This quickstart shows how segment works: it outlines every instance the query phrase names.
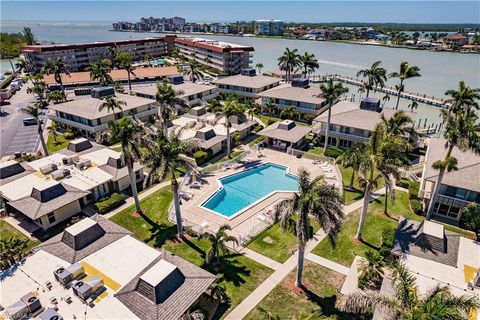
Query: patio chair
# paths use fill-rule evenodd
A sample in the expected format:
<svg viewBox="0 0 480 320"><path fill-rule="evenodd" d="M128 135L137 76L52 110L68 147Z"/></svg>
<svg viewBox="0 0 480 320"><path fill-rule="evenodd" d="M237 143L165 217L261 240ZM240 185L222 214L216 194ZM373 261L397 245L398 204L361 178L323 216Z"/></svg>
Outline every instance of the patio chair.
<svg viewBox="0 0 480 320"><path fill-rule="evenodd" d="M181 191L179 195L180 195L180 197L188 201L189 200L192 198L193 198L193 194L188 192L182 191Z"/></svg>
<svg viewBox="0 0 480 320"><path fill-rule="evenodd" d="M257 216L258 219L263 222L268 223L268 221L267 217L264 217L266 216L260 214L260 215Z"/></svg>

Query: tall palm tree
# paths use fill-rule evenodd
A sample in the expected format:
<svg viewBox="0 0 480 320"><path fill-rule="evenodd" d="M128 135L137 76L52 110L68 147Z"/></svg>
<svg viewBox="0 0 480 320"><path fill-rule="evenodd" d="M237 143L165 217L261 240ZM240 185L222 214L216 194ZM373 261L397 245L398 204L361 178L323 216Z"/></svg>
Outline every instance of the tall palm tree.
<svg viewBox="0 0 480 320"><path fill-rule="evenodd" d="M98 81L101 86L108 86L108 85L113 83L113 79L110 74L110 73L112 69L112 65L111 61L106 59L102 59L102 60L90 64L87 70L90 72L90 79L94 81Z"/></svg>
<svg viewBox="0 0 480 320"><path fill-rule="evenodd" d="M457 90L447 90L445 95L452 98L446 100L444 104L451 105L448 107L452 110L464 109L473 108L477 110L479 109L479 105L478 101L480 101L480 88L472 88L466 85L464 81L460 81L459 85Z"/></svg>
<svg viewBox="0 0 480 320"><path fill-rule="evenodd" d="M30 77L30 79L32 82L33 86L27 88L27 93L30 94L34 95L34 96L37 100L38 101L43 101L45 98L45 94L47 89L47 85L45 81L43 79L43 73L39 73Z"/></svg>
<svg viewBox="0 0 480 320"><path fill-rule="evenodd" d="M110 96L102 99L103 100L99 107L99 111L102 111L103 109L107 109L107 112L115 113L116 109L117 110L121 111L126 104L126 102L124 101L117 100L114 96Z"/></svg>
<svg viewBox="0 0 480 320"><path fill-rule="evenodd" d="M35 119L37 123L37 131L42 147L45 156L49 155L48 151L43 134L42 120L40 118L40 112L39 110L41 105L38 101L36 104L30 105L25 108L20 109L19 111L24 113Z"/></svg>
<svg viewBox="0 0 480 320"><path fill-rule="evenodd" d="M280 70L285 71L286 81L290 81L291 73L291 72L295 70L301 66L300 55L298 54L298 50L296 49L291 50L287 47L283 53L278 59L278 64L280 68Z"/></svg>
<svg viewBox="0 0 480 320"><path fill-rule="evenodd" d="M383 108L388 100L389 102L391 98L389 94L388 93L386 94L382 97L382 100L383 102L382 106Z"/></svg>
<svg viewBox="0 0 480 320"><path fill-rule="evenodd" d="M261 74L261 71L264 67L265 66L261 63L257 63L255 66L255 67L258 71L258 74Z"/></svg>
<svg viewBox="0 0 480 320"><path fill-rule="evenodd" d="M183 239L183 232L182 221L179 197L179 185L177 179L181 168L186 168L190 171L195 171L194 165L190 163L185 155L189 151L198 147L198 143L193 140L181 140L182 130L171 131L168 135L164 135L162 130L158 133L158 137L156 143L148 148L145 154L143 162L152 169L149 175L156 174L160 180L165 179L169 174L171 179L171 187L173 195L174 207L176 216L177 232L179 237ZM149 176L147 179L151 179Z"/></svg>
<svg viewBox="0 0 480 320"><path fill-rule="evenodd" d="M468 206L463 210L462 214L462 218L464 225L465 223L466 228L474 232L478 241L480 241L480 207L477 203L473 202L472 202L468 204Z"/></svg>
<svg viewBox="0 0 480 320"><path fill-rule="evenodd" d="M359 170L363 157L365 145L363 144L354 144L338 157L337 160L338 163L342 164L343 167L348 168L352 168L352 172L349 184L349 188L352 189L354 188L355 173Z"/></svg>
<svg viewBox="0 0 480 320"><path fill-rule="evenodd" d="M184 107L188 107L184 100L179 97L184 93L181 91L175 91L171 85L167 82L163 82L161 83L157 83L157 91L155 97L156 101L160 103L159 115L161 120L162 127L165 136L167 133L167 124L170 119L172 113L176 113L176 106Z"/></svg>
<svg viewBox="0 0 480 320"><path fill-rule="evenodd" d="M377 61L372 64L370 68L363 69L357 72L357 77L361 76L367 79L368 86L366 86L366 95L368 98L371 87L372 88L378 87L383 88L387 80L386 71L381 65L381 61Z"/></svg>
<svg viewBox="0 0 480 320"><path fill-rule="evenodd" d="M231 156L230 154L231 150L231 135L230 131L231 127L231 117L235 116L240 117L244 116L244 111L242 105L238 103L236 99L231 97L225 101L223 106L221 110L221 113L225 120L225 123L227 135L227 156L230 160Z"/></svg>
<svg viewBox="0 0 480 320"><path fill-rule="evenodd" d="M238 240L234 237L227 234L227 231L232 229L228 224L223 224L218 230L215 234L207 232L202 233L199 237L201 239L207 239L211 245L209 249L206 254L206 258L205 260L208 265L214 262L219 265L221 258L229 251L225 243L232 242L238 245Z"/></svg>
<svg viewBox="0 0 480 320"><path fill-rule="evenodd" d="M293 119L298 118L299 114L296 109L296 108L292 106L287 106L289 107L285 107L280 113L281 120L282 119Z"/></svg>
<svg viewBox="0 0 480 320"><path fill-rule="evenodd" d="M254 117L254 116L260 112L260 106L253 99L248 101L246 112L249 117L250 115L252 122Z"/></svg>
<svg viewBox="0 0 480 320"><path fill-rule="evenodd" d="M155 57L151 54L150 53L146 53L144 57L144 60L147 61L148 65L151 66L151 60L155 59L153 58Z"/></svg>
<svg viewBox="0 0 480 320"><path fill-rule="evenodd" d="M328 136L331 118L331 110L333 106L343 94L347 93L350 89L343 87L342 83L334 84L332 79L328 79L326 84L322 84L320 87L321 92L319 96L327 101L328 105L328 113L327 124L325 130L325 135L324 150L326 151L328 143Z"/></svg>
<svg viewBox="0 0 480 320"><path fill-rule="evenodd" d="M443 160L438 160L433 163L433 168L438 170L438 174L433 191L431 195L427 215L427 219L431 219L436 198L445 173L453 170L457 170L457 159L451 154L455 147L461 152L471 151L476 154L480 154L480 144L479 140L480 132L480 125L476 111L478 105L475 103L475 99L462 99L463 102L460 102L460 95L454 95L453 90L448 92L453 100L448 110L442 110L443 124L443 136L446 140L445 147L447 151Z"/></svg>
<svg viewBox="0 0 480 320"><path fill-rule="evenodd" d="M48 133L53 136L55 144L58 144L58 139L57 141L58 132L57 134L58 127L56 122L54 121L52 121L50 125L47 128Z"/></svg>
<svg viewBox="0 0 480 320"><path fill-rule="evenodd" d="M460 320L467 319L470 312L480 307L478 298L472 295L456 296L450 293L449 287L435 287L422 296L416 284L416 279L403 264L399 264L395 269L393 281L393 287L394 291L393 295L371 290L354 292L346 296L340 308L344 311L356 313L366 313L370 312L374 309L382 313L382 318L387 320L392 319L398 320L421 319L429 320L440 319Z"/></svg>
<svg viewBox="0 0 480 320"><path fill-rule="evenodd" d="M269 115L274 115L278 110L278 108L272 100L268 100L266 103L261 106L261 109L262 113L266 113Z"/></svg>
<svg viewBox="0 0 480 320"><path fill-rule="evenodd" d="M189 66L188 75L190 76L190 80L194 83L196 80L201 79L202 79L203 75L201 71L202 67L202 65L197 61L193 59L189 60Z"/></svg>
<svg viewBox="0 0 480 320"><path fill-rule="evenodd" d="M32 67L31 66L24 58L19 58L15 64L15 68L16 67L18 72L22 72L22 71L26 73L27 75L32 71Z"/></svg>
<svg viewBox="0 0 480 320"><path fill-rule="evenodd" d="M24 27L23 30L23 36L27 45L31 45L36 44L37 40L30 27Z"/></svg>
<svg viewBox="0 0 480 320"><path fill-rule="evenodd" d="M214 99L210 99L207 105L207 109L209 112L216 113L221 112L222 105L218 99L212 98Z"/></svg>
<svg viewBox="0 0 480 320"><path fill-rule="evenodd" d="M103 53L103 55L106 59L110 60L112 65L112 69L115 69L116 67L116 60L117 52L116 48L112 47L107 47Z"/></svg>
<svg viewBox="0 0 480 320"><path fill-rule="evenodd" d="M298 260L296 280L296 287L302 287L302 278L305 246L307 242L313 235L311 231L310 221L310 217L315 218L327 234L331 241L335 240L336 236L340 230L344 214L342 210L343 201L341 196L333 186L326 183L322 177L311 179L309 172L303 168L300 168L298 173L299 181L299 191L293 195L291 199L287 199L280 202L275 208L275 217L280 220L280 225L283 230L293 230L296 234L298 245ZM294 215L296 215L296 224L293 219Z"/></svg>
<svg viewBox="0 0 480 320"><path fill-rule="evenodd" d="M59 58L57 58L47 63L45 67L45 72L47 75L52 74L54 75L55 82L59 85L63 94L65 94L65 90L63 84L62 78L62 74L66 75L70 75L70 73L67 66L63 60Z"/></svg>
<svg viewBox="0 0 480 320"><path fill-rule="evenodd" d="M136 213L142 214L137 188L136 177L135 173L133 170L134 162L142 159L142 155L140 151L140 146L145 145L144 130L142 126L132 117L123 117L118 120L109 122L107 133L110 142L120 142L121 148L121 157L127 168L129 180L135 204Z"/></svg>
<svg viewBox="0 0 480 320"><path fill-rule="evenodd" d="M56 104L67 101L65 96L61 91L55 90L47 93L46 98L46 102L48 103L52 102L55 104Z"/></svg>
<svg viewBox="0 0 480 320"><path fill-rule="evenodd" d="M311 54L305 51L304 55L299 57L299 59L301 63L303 71L303 74L305 78L310 74L314 72L315 72L315 70L319 68L319 64L317 59L316 59L314 54Z"/></svg>
<svg viewBox="0 0 480 320"><path fill-rule="evenodd" d="M404 90L404 81L408 79L421 76L420 72L420 68L417 66L410 66L408 62L404 61L400 63L400 68L399 72L393 72L389 74L390 79L391 78L399 78L400 83L399 84L395 86L397 90L397 99L395 109L398 109L401 94Z"/></svg>
<svg viewBox="0 0 480 320"><path fill-rule="evenodd" d="M129 92L131 93L132 88L131 87L131 74L135 75L133 71L134 71L135 67L133 65L132 59L131 55L127 52L119 52L116 57L117 65L119 69L123 69L126 70L128 78Z"/></svg>

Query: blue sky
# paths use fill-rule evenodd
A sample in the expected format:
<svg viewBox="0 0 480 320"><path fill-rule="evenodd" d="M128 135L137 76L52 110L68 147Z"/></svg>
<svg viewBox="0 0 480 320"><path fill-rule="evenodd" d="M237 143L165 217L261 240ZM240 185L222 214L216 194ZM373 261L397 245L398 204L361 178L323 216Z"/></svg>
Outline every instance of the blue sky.
<svg viewBox="0 0 480 320"><path fill-rule="evenodd" d="M190 21L227 21L265 19L269 18L282 19L286 21L309 22L392 22L415 23L480 23L480 1L301 1L152 1L83 1L79 0L55 1L5 1L1 0L1 19L6 20L51 21L111 21L124 20L135 21L144 16L171 16L178 15L186 18Z"/></svg>

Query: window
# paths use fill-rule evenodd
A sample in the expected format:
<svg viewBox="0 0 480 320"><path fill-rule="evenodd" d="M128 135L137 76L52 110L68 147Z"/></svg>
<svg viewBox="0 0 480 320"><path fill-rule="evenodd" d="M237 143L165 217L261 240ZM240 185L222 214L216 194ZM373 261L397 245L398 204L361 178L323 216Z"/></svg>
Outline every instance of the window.
<svg viewBox="0 0 480 320"><path fill-rule="evenodd" d="M49 223L50 224L54 223L56 221L55 216L53 212L47 214L47 218Z"/></svg>

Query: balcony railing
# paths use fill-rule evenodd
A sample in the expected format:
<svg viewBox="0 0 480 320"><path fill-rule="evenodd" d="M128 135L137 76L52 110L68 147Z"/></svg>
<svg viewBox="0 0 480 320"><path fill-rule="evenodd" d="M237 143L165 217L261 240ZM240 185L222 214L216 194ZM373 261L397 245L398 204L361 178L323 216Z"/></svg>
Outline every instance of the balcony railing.
<svg viewBox="0 0 480 320"><path fill-rule="evenodd" d="M465 200L440 194L437 194L435 198L435 202L442 204L450 205L459 208L463 208L467 206L470 202ZM422 198L427 199L431 199L432 195L432 192L427 190L420 190L419 193L419 197Z"/></svg>

